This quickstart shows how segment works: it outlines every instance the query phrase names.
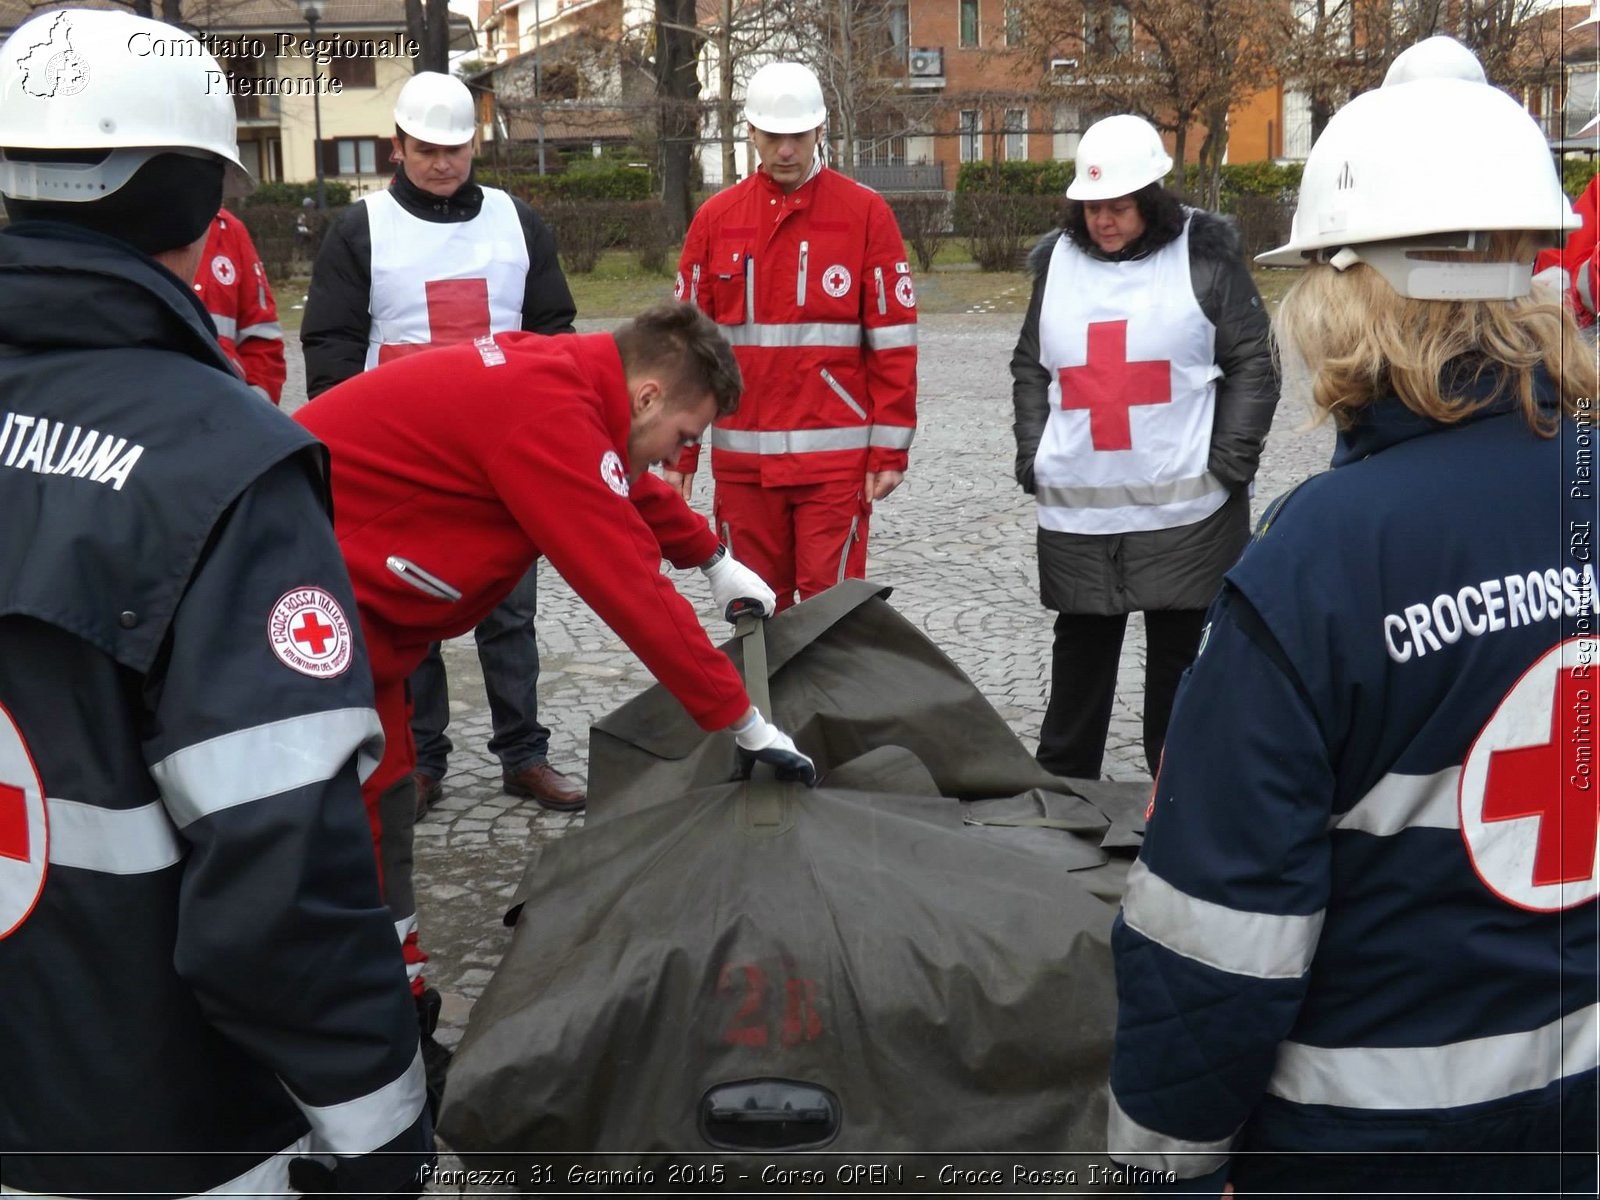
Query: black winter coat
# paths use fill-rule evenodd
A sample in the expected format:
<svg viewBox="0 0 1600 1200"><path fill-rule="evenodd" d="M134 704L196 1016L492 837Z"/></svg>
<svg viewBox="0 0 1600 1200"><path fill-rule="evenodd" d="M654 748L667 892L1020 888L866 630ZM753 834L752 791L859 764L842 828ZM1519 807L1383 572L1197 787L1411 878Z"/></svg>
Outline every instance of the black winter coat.
<svg viewBox="0 0 1600 1200"><path fill-rule="evenodd" d="M315 263L301 331L309 399L365 370L370 328L371 246L367 206L354 202L337 217L328 230ZM525 202L511 197L527 242L529 265L522 308L522 330L547 334L572 333L576 307L558 260L555 240L549 228ZM437 197L415 186L398 168L389 189L406 213L431 223L457 223L475 219L482 207L483 190L470 180L450 197Z"/></svg>
<svg viewBox="0 0 1600 1200"><path fill-rule="evenodd" d="M1197 302L1216 329L1216 357L1224 375L1217 382L1208 470L1232 490L1229 500L1213 515L1187 526L1106 536L1038 530L1041 603L1055 611L1085 615L1111 615L1136 611L1207 608L1225 572L1240 555L1249 535L1249 490L1280 393L1269 344L1269 321L1241 252L1238 236L1231 219L1195 210L1190 227L1190 271ZM1060 230L1041 239L1028 258L1035 284L1012 360L1016 479L1026 493L1034 493L1034 460L1050 414L1048 395L1050 375L1039 359L1039 322L1048 271Z"/></svg>

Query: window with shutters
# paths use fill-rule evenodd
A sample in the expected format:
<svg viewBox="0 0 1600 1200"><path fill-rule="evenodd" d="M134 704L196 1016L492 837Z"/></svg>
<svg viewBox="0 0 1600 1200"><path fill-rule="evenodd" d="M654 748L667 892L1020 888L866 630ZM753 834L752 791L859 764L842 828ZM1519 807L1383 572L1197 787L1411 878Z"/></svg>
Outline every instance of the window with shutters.
<svg viewBox="0 0 1600 1200"><path fill-rule="evenodd" d="M323 170L326 175L371 175L386 170L391 148L388 138L330 138L322 143Z"/></svg>
<svg viewBox="0 0 1600 1200"><path fill-rule="evenodd" d="M339 80L344 91L376 87L375 59L370 56L335 57L327 66L320 69L326 72L330 80L335 79Z"/></svg>
<svg viewBox="0 0 1600 1200"><path fill-rule="evenodd" d="M1022 161L1028 158L1027 135L1027 109L1006 109L1004 113L1004 158L1009 161Z"/></svg>
<svg viewBox="0 0 1600 1200"><path fill-rule="evenodd" d="M958 134L960 161L965 162L981 161L984 157L983 146L983 128L981 110L960 110L959 117Z"/></svg>
<svg viewBox="0 0 1600 1200"><path fill-rule="evenodd" d="M976 48L979 44L979 0L959 0L959 45L964 48Z"/></svg>

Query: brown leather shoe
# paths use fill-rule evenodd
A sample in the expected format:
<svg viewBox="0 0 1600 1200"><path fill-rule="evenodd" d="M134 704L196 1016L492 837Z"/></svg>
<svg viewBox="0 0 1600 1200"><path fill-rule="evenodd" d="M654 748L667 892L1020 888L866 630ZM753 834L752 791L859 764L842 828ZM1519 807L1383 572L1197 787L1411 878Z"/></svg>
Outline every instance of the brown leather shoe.
<svg viewBox="0 0 1600 1200"><path fill-rule="evenodd" d="M415 772L414 777L416 796L416 819L421 820L430 809L442 799L442 783L430 775L420 772Z"/></svg>
<svg viewBox="0 0 1600 1200"><path fill-rule="evenodd" d="M547 762L539 762L514 772L507 770L503 772L503 789L508 794L533 798L544 809L559 812L580 812L586 807L586 793L581 787L560 773Z"/></svg>

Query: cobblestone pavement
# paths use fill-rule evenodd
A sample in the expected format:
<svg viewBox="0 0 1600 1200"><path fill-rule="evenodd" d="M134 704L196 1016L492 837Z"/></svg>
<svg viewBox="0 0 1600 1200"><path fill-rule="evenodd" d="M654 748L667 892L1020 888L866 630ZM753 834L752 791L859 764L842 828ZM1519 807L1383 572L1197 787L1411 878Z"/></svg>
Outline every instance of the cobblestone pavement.
<svg viewBox="0 0 1600 1200"><path fill-rule="evenodd" d="M1037 600L1032 502L1013 484L1009 362L1021 318L1013 314L974 313L923 318L921 329L920 426L906 483L873 514L870 577L894 585L893 604L962 667L1031 749L1047 699L1051 618ZM441 804L417 827L417 898L429 978L445 995L439 1040L454 1045L510 938L500 918L518 882L530 846L559 838L582 823L582 817L554 814L499 792L499 765L485 751L491 724L470 634L447 645L454 750ZM542 661L540 719L552 729L551 762L570 776L585 777L589 725L654 682L643 666L546 565L541 565L539 632ZM1326 463L1333 443L1329 425L1311 427L1304 405L1287 399L1280 406L1258 478L1256 508ZM1144 647L1142 621L1135 615L1123 650L1120 688L1110 732L1106 771L1114 779L1146 779L1140 736ZM698 571L673 575L719 642L727 629L712 613L709 591ZM293 346L286 409L304 400L303 370ZM697 479L696 508L709 510L709 480ZM585 330L607 329L615 322L580 322Z"/></svg>

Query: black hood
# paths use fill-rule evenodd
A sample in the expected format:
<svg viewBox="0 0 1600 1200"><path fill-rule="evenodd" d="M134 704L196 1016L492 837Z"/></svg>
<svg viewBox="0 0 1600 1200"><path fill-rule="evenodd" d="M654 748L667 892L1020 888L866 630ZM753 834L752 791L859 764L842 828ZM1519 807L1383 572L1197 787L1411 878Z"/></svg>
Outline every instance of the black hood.
<svg viewBox="0 0 1600 1200"><path fill-rule="evenodd" d="M217 343L214 325L190 287L163 266L122 241L64 223L27 220L0 230L0 346L30 350L63 350L155 348L178 352L232 374L232 367Z"/></svg>

